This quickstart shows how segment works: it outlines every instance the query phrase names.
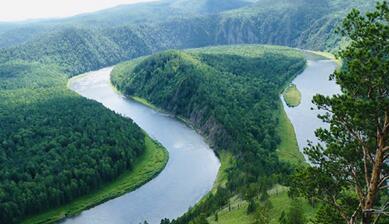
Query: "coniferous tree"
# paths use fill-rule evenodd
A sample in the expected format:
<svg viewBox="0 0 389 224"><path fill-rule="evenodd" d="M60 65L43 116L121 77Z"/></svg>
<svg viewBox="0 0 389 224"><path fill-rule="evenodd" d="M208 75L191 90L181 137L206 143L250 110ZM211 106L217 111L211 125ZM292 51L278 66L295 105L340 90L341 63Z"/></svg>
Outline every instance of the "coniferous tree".
<svg viewBox="0 0 389 224"><path fill-rule="evenodd" d="M329 130L321 129L317 130L316 134L325 145L312 145L305 150L313 166L299 171L294 178L294 192L321 201L327 209L334 212L321 212L321 219L325 213L333 218L341 217L345 223L388 223L388 187L389 169L388 165L389 153L389 6L387 2L378 3L375 11L363 15L357 10L353 10L344 21L340 31L350 42L346 48L340 51L339 56L343 61L343 67L332 76L341 87L342 93L331 97L327 97L319 95L313 99L318 108L327 111L319 117L330 125Z"/></svg>

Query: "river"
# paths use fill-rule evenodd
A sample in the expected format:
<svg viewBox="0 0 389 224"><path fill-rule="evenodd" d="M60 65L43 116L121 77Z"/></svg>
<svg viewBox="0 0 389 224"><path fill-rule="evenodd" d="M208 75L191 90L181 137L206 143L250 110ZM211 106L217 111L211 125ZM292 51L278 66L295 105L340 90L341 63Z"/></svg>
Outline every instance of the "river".
<svg viewBox="0 0 389 224"><path fill-rule="evenodd" d="M210 191L216 178L220 162L201 136L188 126L169 115L157 111L126 98L115 91L110 84L110 73L113 68L106 68L101 70L88 73L70 80L69 87L76 92L85 97L98 101L108 108L122 115L131 119L154 139L161 143L169 151L169 160L164 170L155 178L136 190L92 208L84 211L80 215L64 220L64 224L137 224L146 221L151 224L159 223L162 218L176 218L184 213Z"/></svg>
<svg viewBox="0 0 389 224"><path fill-rule="evenodd" d="M334 81L330 81L329 77L335 70L337 65L334 61L328 60L307 60L307 67L302 74L299 75L292 81L301 93L301 103L296 107L288 107L282 97L283 105L289 119L294 127L298 144L301 151L308 145L308 140L317 143L318 141L314 133L317 128L324 127L328 127L328 125L323 123L317 116L320 113L312 102L313 96L319 93L323 95L329 96L340 92L340 88Z"/></svg>
<svg viewBox="0 0 389 224"><path fill-rule="evenodd" d="M64 220L64 224L137 224L146 221L151 224L158 224L162 218L175 218L181 215L197 202L211 189L220 166L220 162L201 136L192 129L169 115L157 111L126 98L119 93L115 92L110 83L110 73L113 68L106 68L101 70L88 73L72 79L69 83L70 88L84 97L98 101L108 108L126 117L130 118L151 136L162 144L169 151L169 160L165 169L155 178L136 190L87 210L77 216ZM318 93L326 95L331 95L340 91L335 82L327 80L336 67L335 62L327 60L309 61L304 72L296 77L293 81L302 94L301 104L296 107L288 107L282 98L284 108L295 129L298 143L301 150L307 145L307 140L317 142L314 132L317 127L326 127L317 117L318 111L311 110L314 106L311 101L313 96Z"/></svg>

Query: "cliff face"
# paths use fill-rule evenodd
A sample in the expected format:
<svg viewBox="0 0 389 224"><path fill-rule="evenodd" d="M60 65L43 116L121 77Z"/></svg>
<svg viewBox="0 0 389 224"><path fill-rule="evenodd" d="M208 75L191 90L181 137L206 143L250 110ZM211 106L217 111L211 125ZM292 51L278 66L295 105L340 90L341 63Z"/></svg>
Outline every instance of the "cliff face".
<svg viewBox="0 0 389 224"><path fill-rule="evenodd" d="M189 105L182 105L182 99L187 97L192 98L197 96L187 94L187 89L181 87L176 90L175 95L171 100L167 99L166 105L162 107L167 110L178 116L181 116L188 120L201 135L206 137L210 145L214 147L225 149L230 149L234 147L232 138L226 129L221 121L217 119L214 115L210 115L210 108L208 104L204 103L196 104L194 99ZM195 87L186 86L194 91L193 92L200 93L198 92L202 91ZM186 108L184 111L180 111L178 107L182 106Z"/></svg>

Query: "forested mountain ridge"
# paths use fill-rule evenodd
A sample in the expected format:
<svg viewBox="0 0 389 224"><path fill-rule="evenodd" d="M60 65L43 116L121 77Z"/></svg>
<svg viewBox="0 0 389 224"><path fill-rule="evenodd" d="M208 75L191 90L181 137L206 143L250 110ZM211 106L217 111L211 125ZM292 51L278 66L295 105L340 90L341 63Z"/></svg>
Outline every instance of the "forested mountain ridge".
<svg viewBox="0 0 389 224"><path fill-rule="evenodd" d="M99 12L82 15L65 19L36 22L15 25L16 29L12 29L12 24L7 26L6 32L0 32L0 49L30 42L35 42L54 32L63 34L62 29L77 28L94 31L97 30L107 30L111 31L115 29L124 30L130 35L134 34L147 43L147 47L156 51L165 50L171 48L187 48L214 45L252 43L283 45L287 46L317 50L332 50L338 46L340 38L333 32L347 12L354 7L364 10L372 8L375 4L376 0L369 1L355 0L338 1L330 0L276 0L272 1L266 0L249 1L239 0L217 1L211 0L193 1L183 0L165 0L117 7ZM119 47L124 39L120 38L115 38ZM105 31L94 33L94 35L104 35ZM132 46L137 49L137 42L133 42ZM32 44L26 44L27 48ZM111 51L116 52L115 47Z"/></svg>
<svg viewBox="0 0 389 224"><path fill-rule="evenodd" d="M75 75L83 72L92 70L117 63L122 60L146 54L150 52L141 39L127 31L123 33L121 29L109 30L102 31L89 29L77 28L67 28L56 32L51 33L35 41L29 42L20 46L8 48L0 50L0 63L4 63L10 60L22 60L31 62L36 61L46 64L59 64L64 70L64 72L70 75ZM116 39L121 38L119 43Z"/></svg>
<svg viewBox="0 0 389 224"><path fill-rule="evenodd" d="M233 153L237 161L228 171L228 181L225 187L220 188L203 203L173 223L190 223L200 215L210 216L215 211L228 203L230 197L238 194L245 199L252 200L256 197L266 198L267 190L276 184L285 181L285 175L290 172L290 167L278 159L276 150L280 142L279 133L275 130L279 122L278 113L280 109L279 94L287 82L305 68L305 61L304 54L297 50L282 47L255 45L238 45L203 48L184 51L168 51L130 61L116 66L112 72L112 83L126 95L144 98L153 104L189 121L213 144L217 153L226 150Z"/></svg>
<svg viewBox="0 0 389 224"><path fill-rule="evenodd" d="M320 50L331 50L338 46L340 39L333 31L344 15L354 6L364 10L373 6L376 1L349 0L343 1L278 0L238 1L231 0L224 3L205 0L193 5L185 1L168 0L155 3L149 3L120 7L101 12L53 21L49 20L20 24L0 24L0 105L1 165L0 208L1 220L12 223L53 206L58 206L87 193L118 176L122 172L131 168L133 161L142 151L144 134L127 119L120 118L100 105L83 99L66 89L66 78L84 72L115 64L124 60L172 48L187 48L221 44L254 43L276 44ZM244 175L231 174L239 177L230 187L235 188L241 183L250 183L262 174L257 169L265 164L270 166L264 169L285 169L277 163L277 157L263 149L273 148L278 140L267 137L273 133L270 126L265 137L258 132L268 126L251 127L253 120L251 111L246 118L249 129L244 130L247 136L242 139L254 144L252 150L260 150L265 156L258 166L242 167ZM225 64L218 67L218 57L211 55L194 56L189 53L189 60L181 60L194 71L204 74L203 68L217 67L211 71L219 75L229 73L228 78L237 71L225 70L219 67L235 70ZM215 134L215 144L230 143L240 134L227 125ZM189 109L182 106L173 108L177 101L166 102L166 107L187 116ZM241 56L223 57L227 60L243 62ZM173 62L188 55L172 53ZM252 140L252 135L265 140L260 145ZM250 151L240 158L256 159L257 154L251 156ZM199 71L193 64L193 59L203 65ZM225 113L225 108L214 109L214 114ZM277 120L264 113L271 123ZM112 129L110 135L106 136L107 126ZM217 86L231 83L211 82ZM183 83L189 85L197 76ZM80 155L92 152L95 157ZM239 82L248 81L235 76ZM205 133L211 131L203 124ZM74 154L80 161L72 160ZM43 181L42 175L50 176ZM195 117L201 118L201 114L194 114ZM276 107L268 105L271 111ZM273 90L271 97L276 95Z"/></svg>
<svg viewBox="0 0 389 224"><path fill-rule="evenodd" d="M319 1L297 0L292 1L278 0L273 1L261 0L262 1L232 4L234 9L224 10L220 12L208 14L194 13L184 16L180 15L190 8L185 1L166 1L151 3L140 4L115 8L95 14L90 14L66 20L65 25L57 26L50 24L48 30L42 29L43 24L39 24L41 35L36 33L37 37L16 46L0 49L0 62L17 59L29 61L38 61L42 63L59 63L66 73L73 75L111 65L122 61L168 49L179 49L227 44L254 43L265 43L320 50L330 50L338 46L340 38L333 32L340 20L351 7L356 6L366 9L374 5L373 1L363 2L350 0L349 3L337 1ZM156 8L161 5L170 9L174 9L171 15L164 18L145 20L145 15L135 22L128 21L119 25L107 27L104 22L98 22L100 17L105 18L109 17L111 11L127 17L135 18L134 11L128 11L127 8L132 9L142 8L146 13L160 15ZM194 4L201 8L206 7L214 7L216 3L209 0ZM85 24L92 24L93 18L97 20L95 25L91 28ZM34 36L34 32L27 28L26 32Z"/></svg>
<svg viewBox="0 0 389 224"><path fill-rule="evenodd" d="M195 1L185 0L164 0L152 2L132 4L128 5L122 5L109 9L104 10L94 13L87 13L68 18L60 19L47 19L35 21L28 21L16 23L4 23L0 24L0 48L4 48L22 44L29 41L34 40L53 32L58 32L62 29L75 28L93 29L97 28L101 29L139 24L159 23L161 21L169 21L173 19L177 19L210 14L240 7L249 4L251 0L229 0L222 4L218 1L210 0Z"/></svg>

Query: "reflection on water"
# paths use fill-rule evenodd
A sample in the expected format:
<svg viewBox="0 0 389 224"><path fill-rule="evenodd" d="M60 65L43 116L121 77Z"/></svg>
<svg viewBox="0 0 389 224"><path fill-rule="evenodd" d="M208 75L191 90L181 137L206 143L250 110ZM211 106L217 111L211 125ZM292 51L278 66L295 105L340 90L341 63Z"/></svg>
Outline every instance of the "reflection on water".
<svg viewBox="0 0 389 224"><path fill-rule="evenodd" d="M169 162L160 175L138 189L134 191L85 211L75 217L66 219L63 223L70 224L137 224L146 220L149 224L159 223L162 218L175 218L181 215L203 197L211 188L215 179L220 165L219 161L202 137L189 127L170 116L153 110L126 98L114 91L110 84L109 75L112 68L108 68L89 73L71 80L69 84L70 88L85 97L98 101L108 108L126 117L130 118L151 136L162 144L169 152Z"/></svg>

